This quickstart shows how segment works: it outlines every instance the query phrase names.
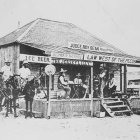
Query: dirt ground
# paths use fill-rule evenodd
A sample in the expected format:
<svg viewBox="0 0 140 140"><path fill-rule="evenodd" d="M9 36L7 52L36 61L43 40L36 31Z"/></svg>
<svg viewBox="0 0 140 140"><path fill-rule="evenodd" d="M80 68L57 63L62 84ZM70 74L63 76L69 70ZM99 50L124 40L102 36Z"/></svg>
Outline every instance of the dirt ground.
<svg viewBox="0 0 140 140"><path fill-rule="evenodd" d="M111 117L99 118L82 118L62 119L49 119L29 118L25 119L23 115L17 118L14 118L12 114L7 118L5 118L3 114L0 114L0 139L3 140L42 140L46 139L51 140L140 140L140 115L136 115L119 117L109 118Z"/></svg>

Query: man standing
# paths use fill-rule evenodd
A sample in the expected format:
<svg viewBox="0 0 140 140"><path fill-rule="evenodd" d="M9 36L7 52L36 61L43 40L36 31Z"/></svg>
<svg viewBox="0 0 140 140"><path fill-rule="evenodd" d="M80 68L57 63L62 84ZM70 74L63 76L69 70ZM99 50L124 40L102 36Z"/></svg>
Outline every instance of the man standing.
<svg viewBox="0 0 140 140"><path fill-rule="evenodd" d="M5 60L5 65L1 68L2 76L5 83L10 77L10 76L14 76L13 75L11 68L11 65L10 67L11 63L8 59L6 62Z"/></svg>
<svg viewBox="0 0 140 140"><path fill-rule="evenodd" d="M23 61L22 68L19 69L19 74L21 78L21 87L24 88L28 80L30 75L31 75L31 72L29 68L29 64L28 61L24 60L26 61Z"/></svg>
<svg viewBox="0 0 140 140"><path fill-rule="evenodd" d="M12 77L13 75L11 68L11 65L10 67L11 63L8 59L7 61L6 59L5 64L1 69L2 75L2 80L4 81L3 84L3 90L5 90L7 91L3 93L6 93L5 96L2 101L1 105L4 105L5 101L6 98L9 97L7 98L12 98L12 90L9 86L8 81L11 75Z"/></svg>
<svg viewBox="0 0 140 140"><path fill-rule="evenodd" d="M68 82L65 78L65 72L68 71L63 69L63 68L61 68L60 75L58 78L58 89L63 89L66 93L65 98L69 99L70 97L71 88L69 87Z"/></svg>
<svg viewBox="0 0 140 140"><path fill-rule="evenodd" d="M100 81L100 98L104 98L104 94L103 91L105 87L106 83L106 73L107 71L104 67L102 63L100 66L100 75L99 73Z"/></svg>
<svg viewBox="0 0 140 140"><path fill-rule="evenodd" d="M109 85L110 93L111 97L112 95L116 90L116 86L117 88L115 79L114 77L114 74L112 72L110 75Z"/></svg>

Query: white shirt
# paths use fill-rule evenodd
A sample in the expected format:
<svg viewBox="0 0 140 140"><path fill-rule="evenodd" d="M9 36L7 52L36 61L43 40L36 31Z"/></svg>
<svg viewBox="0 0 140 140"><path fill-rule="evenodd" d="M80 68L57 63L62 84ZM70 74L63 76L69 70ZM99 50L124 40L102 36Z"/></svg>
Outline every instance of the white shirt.
<svg viewBox="0 0 140 140"><path fill-rule="evenodd" d="M13 75L11 69L11 67L6 65L1 68L1 72L3 72L3 78L5 82L9 77Z"/></svg>
<svg viewBox="0 0 140 140"><path fill-rule="evenodd" d="M102 78L106 75L106 71L104 71L100 74L100 78Z"/></svg>
<svg viewBox="0 0 140 140"><path fill-rule="evenodd" d="M61 83L64 85L68 85L68 82L65 81L63 76L59 76L61 77L59 78Z"/></svg>
<svg viewBox="0 0 140 140"><path fill-rule="evenodd" d="M19 69L19 75L24 79L28 78L29 76L30 74L31 76L31 72L29 68L25 68L23 67Z"/></svg>
<svg viewBox="0 0 140 140"><path fill-rule="evenodd" d="M115 78L112 78L109 83L109 87L111 88L116 85L116 83Z"/></svg>
<svg viewBox="0 0 140 140"><path fill-rule="evenodd" d="M74 84L82 84L82 79L76 78L74 80Z"/></svg>

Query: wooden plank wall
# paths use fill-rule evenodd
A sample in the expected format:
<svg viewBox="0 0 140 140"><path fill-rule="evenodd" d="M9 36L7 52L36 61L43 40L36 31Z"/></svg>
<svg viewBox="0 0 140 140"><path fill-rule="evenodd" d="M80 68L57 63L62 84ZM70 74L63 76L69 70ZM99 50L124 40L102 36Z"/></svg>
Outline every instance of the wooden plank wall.
<svg viewBox="0 0 140 140"><path fill-rule="evenodd" d="M140 111L140 97L133 97L135 98L131 98L130 103L132 108L137 109L139 109Z"/></svg>
<svg viewBox="0 0 140 140"><path fill-rule="evenodd" d="M1 46L0 49L0 70L4 65L6 59L11 60L12 63L11 66L13 73L17 73L19 68L19 59L20 49L18 44L11 44L13 45Z"/></svg>
<svg viewBox="0 0 140 140"><path fill-rule="evenodd" d="M66 100L58 101L60 100L51 101L51 118L64 118L79 117L83 117L88 116L89 118L90 114L90 100L82 100L76 99L78 100Z"/></svg>

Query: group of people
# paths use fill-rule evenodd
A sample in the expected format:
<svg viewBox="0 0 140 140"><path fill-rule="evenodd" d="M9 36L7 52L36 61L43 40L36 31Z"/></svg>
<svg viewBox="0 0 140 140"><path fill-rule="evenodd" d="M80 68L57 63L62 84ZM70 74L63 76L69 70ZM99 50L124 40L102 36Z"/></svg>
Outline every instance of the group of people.
<svg viewBox="0 0 140 140"><path fill-rule="evenodd" d="M63 98L65 98L69 99L70 97L71 91L71 87L68 85L74 85L75 87L74 86L75 92L77 92L75 91L80 92L76 94L80 94L76 96L78 96L78 98L79 98L81 94L87 95L86 94L86 90L87 92L88 86L85 84L84 84L81 78L81 76L82 76L79 72L74 79L74 81L70 81L66 80L65 74L67 70L64 70L62 67L59 73L60 73L60 74L58 78L58 89L61 89L65 91L65 94Z"/></svg>
<svg viewBox="0 0 140 140"><path fill-rule="evenodd" d="M79 97L85 97L85 96L87 93L89 85L89 83L87 84L83 83L81 76L82 76L79 72L74 79L73 83L72 81L67 81L65 76L66 76L65 74L67 70L64 70L62 67L59 73L60 73L60 74L58 78L58 89L61 89L65 91L65 97L62 98L70 98L71 90L71 86L68 85L74 84L74 86L77 91L77 88L79 93ZM114 74L112 73L110 74L108 79L106 79L107 71L108 70L105 70L101 65L100 69L99 80L100 78L99 91L99 96L97 96L102 98L106 97L105 93L106 95L107 93L107 97L111 97L112 95L116 90L116 82L114 76Z"/></svg>
<svg viewBox="0 0 140 140"><path fill-rule="evenodd" d="M7 83L11 76L13 76L13 73L11 67L11 61L7 60L6 59L5 64L1 69L2 78L4 82L4 87L7 88L8 87ZM28 79L31 74L31 72L29 68L29 64L28 61L24 60L26 61L23 61L22 67L20 68L18 74L21 78L22 87L23 86L25 86L26 82L27 84Z"/></svg>
<svg viewBox="0 0 140 140"><path fill-rule="evenodd" d="M13 99L12 89L9 83L10 80L14 74L12 71L11 66L11 61L7 60L5 61L5 65L2 67L0 72L1 76L1 81L0 88L5 92L6 90L6 96L5 94L1 101L1 106L4 106L5 104L6 98L11 99ZM23 61L22 67L19 69L18 76L20 76L20 82L21 90L23 91L24 88L26 84L31 73L30 69L29 68L29 63L27 61Z"/></svg>
<svg viewBox="0 0 140 140"><path fill-rule="evenodd" d="M102 99L105 95L107 91L107 97L112 97L112 94L115 93L117 85L116 87L116 81L114 77L114 73L110 73L109 78L107 78L107 70L105 69L104 68L102 64L100 67L100 72L99 76L100 80L100 96Z"/></svg>
<svg viewBox="0 0 140 140"><path fill-rule="evenodd" d="M80 94L81 93L84 93L85 96L88 88L88 84L83 83L82 79L81 78L82 75L79 72L76 76L73 81L67 81L65 77L65 74L67 70L64 70L62 67L59 73L61 73L60 74L58 78L58 89L63 89L65 92L65 97L63 98L70 98L71 91L71 87L69 85L73 84L75 85L75 89L79 89ZM106 73L107 71L103 69L102 65L100 68L100 75L99 73L100 81L100 97L103 97L104 88L108 85L108 88L111 95L116 89L116 84L114 76L114 73L110 74L110 77L108 81L106 83L105 79ZM22 87L24 87L28 80L30 75L31 75L31 72L29 68L29 64L27 60L23 61L22 67L19 70L18 74L21 78ZM2 76L6 87L7 87L7 82L10 77L14 75L13 74L11 68L11 63L8 59L6 62L5 60L5 64L1 69Z"/></svg>

